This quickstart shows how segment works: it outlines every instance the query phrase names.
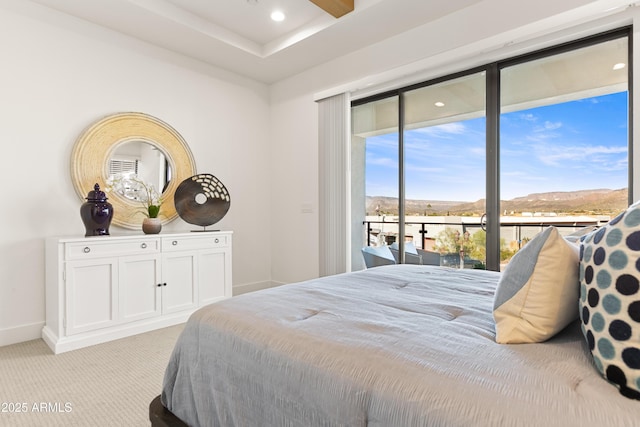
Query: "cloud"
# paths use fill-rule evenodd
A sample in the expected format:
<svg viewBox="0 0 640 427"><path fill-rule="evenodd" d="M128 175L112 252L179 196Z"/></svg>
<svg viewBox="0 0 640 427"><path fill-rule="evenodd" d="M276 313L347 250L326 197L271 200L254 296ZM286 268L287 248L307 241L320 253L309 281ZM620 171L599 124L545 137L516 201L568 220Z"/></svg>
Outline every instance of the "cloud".
<svg viewBox="0 0 640 427"><path fill-rule="evenodd" d="M595 146L557 146L546 144L541 144L533 148L542 163L551 166L569 165L579 162L588 162L592 164L601 166L607 164L620 163L618 159L610 157L622 154L626 155L628 152L627 147L621 146L605 146L601 145Z"/></svg>
<svg viewBox="0 0 640 427"><path fill-rule="evenodd" d="M520 114L520 118L526 121L533 122L537 122L538 118L533 114L531 113L527 113L525 114Z"/></svg>
<svg viewBox="0 0 640 427"><path fill-rule="evenodd" d="M467 153L469 155L478 157L479 156L486 156L486 147L482 146L483 147L472 147L468 148Z"/></svg>
<svg viewBox="0 0 640 427"><path fill-rule="evenodd" d="M393 168L398 169L398 161L399 160L387 157L382 157L368 156L366 163L369 165L379 166Z"/></svg>
<svg viewBox="0 0 640 427"><path fill-rule="evenodd" d="M530 134L526 136L526 140L532 143L543 143L548 140L560 138L563 135L557 132L545 131L546 132L540 131L534 131L534 134Z"/></svg>
<svg viewBox="0 0 640 427"><path fill-rule="evenodd" d="M542 128L540 128L540 131L545 131L558 129L562 127L563 126L562 122L555 122L545 121L545 122Z"/></svg>

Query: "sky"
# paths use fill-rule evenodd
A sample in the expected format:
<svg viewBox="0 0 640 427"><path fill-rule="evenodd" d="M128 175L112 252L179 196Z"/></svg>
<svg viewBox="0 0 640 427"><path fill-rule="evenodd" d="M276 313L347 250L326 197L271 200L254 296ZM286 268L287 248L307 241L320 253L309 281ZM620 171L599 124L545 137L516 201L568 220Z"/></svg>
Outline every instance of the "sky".
<svg viewBox="0 0 640 427"><path fill-rule="evenodd" d="M500 134L500 199L507 200L533 193L553 191L570 191L607 188L612 189L627 188L628 179L627 92L613 94L502 114ZM405 190L407 199L473 201L485 198L485 118L479 118L408 131L405 134ZM398 137L397 133L370 137L366 141L366 196L398 196Z"/></svg>

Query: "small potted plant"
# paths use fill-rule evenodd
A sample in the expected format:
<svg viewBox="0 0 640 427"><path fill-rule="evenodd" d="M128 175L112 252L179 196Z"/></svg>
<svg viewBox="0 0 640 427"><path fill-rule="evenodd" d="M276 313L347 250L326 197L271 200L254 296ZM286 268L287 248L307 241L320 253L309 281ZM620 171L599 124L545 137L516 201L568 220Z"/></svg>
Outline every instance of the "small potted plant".
<svg viewBox="0 0 640 427"><path fill-rule="evenodd" d="M162 199L160 195L151 184L147 184L141 181L140 184L144 189L146 197L140 199L145 206L146 212L146 216L143 221L142 225L142 229L145 234L158 234L162 228L162 223L159 217L162 204Z"/></svg>
<svg viewBox="0 0 640 427"><path fill-rule="evenodd" d="M118 174L110 177L107 181L108 191L113 191L128 199L139 201L143 207L138 211L146 216L142 223L142 229L145 234L157 234L161 231L162 223L159 217L163 201L161 195L152 184L147 183L135 174Z"/></svg>

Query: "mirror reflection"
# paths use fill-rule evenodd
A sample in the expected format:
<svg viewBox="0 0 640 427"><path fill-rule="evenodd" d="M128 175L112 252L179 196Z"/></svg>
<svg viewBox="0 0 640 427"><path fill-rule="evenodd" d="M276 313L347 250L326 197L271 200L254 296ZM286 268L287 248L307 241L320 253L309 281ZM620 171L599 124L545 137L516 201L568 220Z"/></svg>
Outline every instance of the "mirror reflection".
<svg viewBox="0 0 640 427"><path fill-rule="evenodd" d="M137 140L133 140L120 144L114 151L109 160L108 169L109 181L121 181L125 182L129 181L133 178L153 187L160 194L164 193L171 179L171 169L168 160L162 151L156 146L148 142ZM124 197L130 200L138 200L137 192L128 190L125 186L119 186L114 189Z"/></svg>

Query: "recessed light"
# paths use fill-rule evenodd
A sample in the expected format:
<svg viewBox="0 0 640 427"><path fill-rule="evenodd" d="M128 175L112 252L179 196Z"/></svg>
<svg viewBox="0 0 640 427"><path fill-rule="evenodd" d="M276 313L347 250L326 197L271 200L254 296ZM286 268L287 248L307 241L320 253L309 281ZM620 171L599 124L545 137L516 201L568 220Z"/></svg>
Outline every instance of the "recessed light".
<svg viewBox="0 0 640 427"><path fill-rule="evenodd" d="M279 11L275 11L271 13L271 19L277 22L280 22L284 20L285 18L285 16L283 12Z"/></svg>
<svg viewBox="0 0 640 427"><path fill-rule="evenodd" d="M446 105L443 102L439 101L437 103L436 101L434 105L437 107L443 107Z"/></svg>
<svg viewBox="0 0 640 427"><path fill-rule="evenodd" d="M618 70L622 69L627 65L624 63L617 63L613 66L613 70Z"/></svg>

